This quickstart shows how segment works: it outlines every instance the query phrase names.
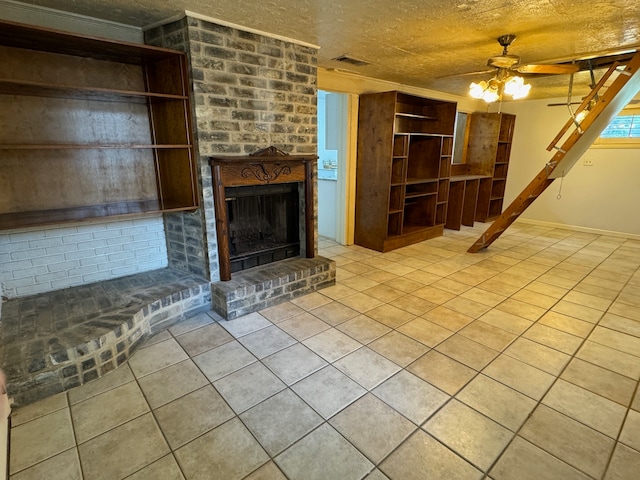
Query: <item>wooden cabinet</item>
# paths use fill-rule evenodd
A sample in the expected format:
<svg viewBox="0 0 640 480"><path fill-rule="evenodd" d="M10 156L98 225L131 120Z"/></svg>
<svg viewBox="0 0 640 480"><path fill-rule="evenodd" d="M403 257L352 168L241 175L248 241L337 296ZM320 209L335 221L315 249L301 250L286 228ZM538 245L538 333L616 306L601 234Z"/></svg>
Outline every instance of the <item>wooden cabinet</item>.
<svg viewBox="0 0 640 480"><path fill-rule="evenodd" d="M90 37L3 21L0 25L0 185L0 230L109 216L194 209L198 204L185 53L171 50Z"/></svg>
<svg viewBox="0 0 640 480"><path fill-rule="evenodd" d="M500 113L472 113L468 118L465 162L467 166L467 172L472 175L481 175L491 177L480 181L475 220L483 222L492 221L502 213L503 201L506 183L513 134L515 122L515 115Z"/></svg>
<svg viewBox="0 0 640 480"><path fill-rule="evenodd" d="M387 251L441 235L446 217L456 104L451 102L430 99L393 91L360 96L358 144L355 243L379 251Z"/></svg>

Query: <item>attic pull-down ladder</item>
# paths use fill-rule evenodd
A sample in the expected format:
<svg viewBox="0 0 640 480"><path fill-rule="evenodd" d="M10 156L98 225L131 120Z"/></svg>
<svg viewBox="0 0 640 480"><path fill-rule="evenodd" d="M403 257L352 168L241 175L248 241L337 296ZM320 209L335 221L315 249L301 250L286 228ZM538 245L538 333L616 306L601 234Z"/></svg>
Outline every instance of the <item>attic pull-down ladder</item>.
<svg viewBox="0 0 640 480"><path fill-rule="evenodd" d="M632 58L604 94L600 96L596 104L588 112L586 116L579 125L572 118L565 125L547 148L550 151L556 149L556 153L543 169L520 194L489 227L481 237L467 251L471 253L475 253L493 243L556 178L564 176L587 150L613 118L619 113L640 90L640 50ZM576 110L576 115L587 108L591 100L595 98L599 90L614 72L618 65L614 63ZM560 148L556 146L572 126L576 127Z"/></svg>

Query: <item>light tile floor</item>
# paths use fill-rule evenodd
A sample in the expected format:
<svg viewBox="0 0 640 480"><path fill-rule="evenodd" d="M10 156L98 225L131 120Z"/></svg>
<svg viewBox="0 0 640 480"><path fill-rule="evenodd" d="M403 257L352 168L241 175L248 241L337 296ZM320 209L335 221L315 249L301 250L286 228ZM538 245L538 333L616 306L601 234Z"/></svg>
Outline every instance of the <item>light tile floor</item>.
<svg viewBox="0 0 640 480"><path fill-rule="evenodd" d="M230 322L218 323L205 313L154 337L122 367L97 381L15 411L11 436L11 479L284 479L514 479L586 479L631 480L640 478L640 265L640 241L517 223L489 249L476 255L465 252L485 226L445 232L444 236L385 254L320 240L321 253L338 262L338 280L335 286Z"/></svg>

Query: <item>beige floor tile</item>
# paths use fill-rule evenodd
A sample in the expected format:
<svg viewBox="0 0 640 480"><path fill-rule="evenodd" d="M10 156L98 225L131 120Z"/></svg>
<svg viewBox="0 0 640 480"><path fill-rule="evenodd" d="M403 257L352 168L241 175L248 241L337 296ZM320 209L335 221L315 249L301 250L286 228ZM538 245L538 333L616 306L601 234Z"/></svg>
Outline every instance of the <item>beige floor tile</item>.
<svg viewBox="0 0 640 480"><path fill-rule="evenodd" d="M281 379L285 384L290 385L296 382L327 365L326 361L309 349L303 345L298 343L291 346L263 359L263 363Z"/></svg>
<svg viewBox="0 0 640 480"><path fill-rule="evenodd" d="M302 314L305 310L290 302L286 302L261 310L259 313L268 320L275 324L279 323L287 319L297 315ZM337 285L323 289L323 295L328 290L337 286Z"/></svg>
<svg viewBox="0 0 640 480"><path fill-rule="evenodd" d="M635 397L631 404L631 408L635 410L640 412L640 390L637 390L636 393Z"/></svg>
<svg viewBox="0 0 640 480"><path fill-rule="evenodd" d="M187 479L192 480L206 480L216 478L232 480L240 480L270 459L266 453L238 418L234 418L177 450L175 455Z"/></svg>
<svg viewBox="0 0 640 480"><path fill-rule="evenodd" d="M322 289L322 295L323 295L333 300L338 300L347 296L352 295L358 292L358 291L342 283L344 281L346 281L346 278L339 283L336 283L335 285ZM304 310L298 307L301 314ZM352 277L348 277L354 279L355 275Z"/></svg>
<svg viewBox="0 0 640 480"><path fill-rule="evenodd" d="M351 403L366 393L366 390L345 375L333 366L329 365L298 382L291 387L302 399L326 419L331 417Z"/></svg>
<svg viewBox="0 0 640 480"><path fill-rule="evenodd" d="M570 356L551 348L521 337L516 340L505 350L505 354L553 375L558 375L571 358Z"/></svg>
<svg viewBox="0 0 640 480"><path fill-rule="evenodd" d="M171 339L139 350L129 359L129 366L136 377L139 378L184 360L189 357L175 339Z"/></svg>
<svg viewBox="0 0 640 480"><path fill-rule="evenodd" d="M550 308L558 301L557 298L542 294L532 291L527 288L524 288L510 297L515 300L516 300L546 309Z"/></svg>
<svg viewBox="0 0 640 480"><path fill-rule="evenodd" d="M433 347L452 335L453 335L453 332L429 321L423 318L417 318L397 328L397 331L430 347Z"/></svg>
<svg viewBox="0 0 640 480"><path fill-rule="evenodd" d="M637 286L631 287L627 286L616 299L619 302L636 307L640 307L640 296L637 295Z"/></svg>
<svg viewBox="0 0 640 480"><path fill-rule="evenodd" d="M439 289L453 295L459 295L471 289L472 286L450 278L446 277L434 282L430 284L431 287Z"/></svg>
<svg viewBox="0 0 640 480"><path fill-rule="evenodd" d="M327 362L331 363L363 346L347 335L333 328L331 328L301 342L306 346L326 360Z"/></svg>
<svg viewBox="0 0 640 480"><path fill-rule="evenodd" d="M450 395L454 395L476 375L476 371L434 350L431 350L408 366L407 370L424 380Z"/></svg>
<svg viewBox="0 0 640 480"><path fill-rule="evenodd" d="M579 281L579 279L569 279L559 275L555 273L547 273L538 277L538 281L562 288L567 289L572 289Z"/></svg>
<svg viewBox="0 0 640 480"><path fill-rule="evenodd" d="M514 334L519 335L532 325L532 321L526 319L508 312L493 308L479 318L479 320L485 323Z"/></svg>
<svg viewBox="0 0 640 480"><path fill-rule="evenodd" d="M252 363L257 361L255 357L237 341L232 341L193 357L195 363L207 377L211 382L215 381Z"/></svg>
<svg viewBox="0 0 640 480"><path fill-rule="evenodd" d="M583 338L576 336L570 334L542 324L536 323L521 336L523 337L567 354L572 355L576 352L583 342Z"/></svg>
<svg viewBox="0 0 640 480"><path fill-rule="evenodd" d="M438 305L445 303L455 297L455 294L427 285L420 288L412 292L413 295Z"/></svg>
<svg viewBox="0 0 640 480"><path fill-rule="evenodd" d="M392 281L398 277L398 275L389 271L387 271L377 268L375 268L370 271L362 275L365 279L374 281L380 284L384 284L387 282Z"/></svg>
<svg viewBox="0 0 640 480"><path fill-rule="evenodd" d="M442 260L422 268L423 271L445 277L462 269L463 267L462 265L457 263L446 260Z"/></svg>
<svg viewBox="0 0 640 480"><path fill-rule="evenodd" d="M202 373L192 360L186 360L139 379L139 384L150 406L153 409L170 402L207 384L208 380Z"/></svg>
<svg viewBox="0 0 640 480"><path fill-rule="evenodd" d="M324 420L295 394L291 390L287 389L271 397L240 415L241 420L253 434L261 445L272 457L277 455L321 424Z"/></svg>
<svg viewBox="0 0 640 480"><path fill-rule="evenodd" d="M459 334L495 350L500 351L507 347L516 337L516 335L507 331L484 322L480 320L476 320L459 331Z"/></svg>
<svg viewBox="0 0 640 480"><path fill-rule="evenodd" d="M440 275L428 272L422 269L417 271L412 272L406 277L412 280L423 284L424 285L429 285L443 277Z"/></svg>
<svg viewBox="0 0 640 480"><path fill-rule="evenodd" d="M343 269L349 271L358 275L362 275L376 268L370 265L358 262L355 262L344 266Z"/></svg>
<svg viewBox="0 0 640 480"><path fill-rule="evenodd" d="M382 463L379 468L390 480L422 480L426 478L434 480L478 480L482 478L483 474L432 437L421 430L418 430Z"/></svg>
<svg viewBox="0 0 640 480"><path fill-rule="evenodd" d="M212 383L216 390L221 394L232 409L238 414L248 409L261 402L272 395L287 387L280 379L261 363L254 363Z"/></svg>
<svg viewBox="0 0 640 480"><path fill-rule="evenodd" d="M72 448L61 453L22 471L11 475L11 480L40 480L44 479L51 480L83 480L80 464L78 456L77 448Z"/></svg>
<svg viewBox="0 0 640 480"><path fill-rule="evenodd" d="M637 380L640 378L640 364L637 360L637 357L625 353L593 342L587 341L576 355L576 357Z"/></svg>
<svg viewBox="0 0 640 480"><path fill-rule="evenodd" d="M598 310L602 311L606 311L611 304L612 300L611 300L593 295L594 294L582 293L574 290L567 293L563 299L570 302L582 305Z"/></svg>
<svg viewBox="0 0 640 480"><path fill-rule="evenodd" d="M406 294L404 291L393 287L387 284L379 284L374 287L367 289L362 292L363 293L370 296L380 300L385 303L392 301L401 296Z"/></svg>
<svg viewBox="0 0 640 480"><path fill-rule="evenodd" d="M274 325L260 330L244 336L239 339L240 343L259 359L263 358L296 343L296 339L286 333L280 328Z"/></svg>
<svg viewBox="0 0 640 480"><path fill-rule="evenodd" d="M124 384L135 380L135 379L128 364L125 363L114 370L104 375L100 378L73 389L69 390L68 395L70 404L74 404L92 397Z"/></svg>
<svg viewBox="0 0 640 480"><path fill-rule="evenodd" d="M10 443L11 447L9 459L10 475L56 455L75 446L75 442L69 408L64 408L15 427L11 429Z"/></svg>
<svg viewBox="0 0 640 480"><path fill-rule="evenodd" d="M407 294L392 301L389 305L400 309L414 315L421 315L436 307L436 304L423 299L411 294Z"/></svg>
<svg viewBox="0 0 640 480"><path fill-rule="evenodd" d="M363 347L335 362L334 366L368 390L372 389L400 370L400 367L383 356L366 347Z"/></svg>
<svg viewBox="0 0 640 480"><path fill-rule="evenodd" d="M396 331L391 332L376 340L367 345L368 347L399 365L404 367L428 351L428 347Z"/></svg>
<svg viewBox="0 0 640 480"><path fill-rule="evenodd" d="M494 307L506 299L506 296L502 295L478 288L473 288L461 294L461 297L471 300L490 307Z"/></svg>
<svg viewBox="0 0 640 480"><path fill-rule="evenodd" d="M385 284L391 286L396 289L400 290L406 293L411 293L419 289L424 287L424 284L420 282L411 279L413 272L407 276L409 277L397 277L386 281Z"/></svg>
<svg viewBox="0 0 640 480"><path fill-rule="evenodd" d="M588 480L589 477L537 447L517 436L490 472L491 478L495 480L566 480Z"/></svg>
<svg viewBox="0 0 640 480"><path fill-rule="evenodd" d="M172 335L177 336L199 328L206 325L214 323L214 321L211 316L206 313L201 313L196 315L185 320L181 321L177 324L169 328L168 330Z"/></svg>
<svg viewBox="0 0 640 480"><path fill-rule="evenodd" d="M273 461L269 461L271 462L266 463L260 467L251 474L243 480L287 480L285 476Z"/></svg>
<svg viewBox="0 0 640 480"><path fill-rule="evenodd" d="M489 363L500 353L486 346L473 341L459 334L455 334L437 346L436 350L478 371L485 367Z"/></svg>
<svg viewBox="0 0 640 480"><path fill-rule="evenodd" d="M366 456L374 465L380 462L409 436L417 427L397 412L372 394L367 394L342 411L331 419L330 424Z"/></svg>
<svg viewBox="0 0 640 480"><path fill-rule="evenodd" d="M382 283L371 279L364 276L354 276L340 283L358 292L374 287Z"/></svg>
<svg viewBox="0 0 640 480"><path fill-rule="evenodd" d="M394 306L387 304L385 304L368 311L367 316L391 328L396 328L405 323L415 318L415 315Z"/></svg>
<svg viewBox="0 0 640 480"><path fill-rule="evenodd" d="M374 308L383 304L384 302L370 295L365 294L360 292L350 296L340 299L340 303L348 307L361 313L365 313Z"/></svg>
<svg viewBox="0 0 640 480"><path fill-rule="evenodd" d="M155 416L170 446L174 450L191 441L195 438L220 425L235 416L235 414L220 395L211 385L207 385L155 410Z"/></svg>
<svg viewBox="0 0 640 480"><path fill-rule="evenodd" d="M482 373L536 400L540 400L547 391L555 379L555 377L538 369L526 364L506 355L500 355L483 370Z"/></svg>
<svg viewBox="0 0 640 480"><path fill-rule="evenodd" d="M481 414L454 399L448 403L428 421L424 424L423 429L442 442L453 451L465 458L479 469L485 472L490 467L512 438L513 433Z"/></svg>
<svg viewBox="0 0 640 480"><path fill-rule="evenodd" d="M599 326L596 326L589 337L590 341L639 357L640 357L640 338L613 330Z"/></svg>
<svg viewBox="0 0 640 480"><path fill-rule="evenodd" d="M387 476L382 473L381 471L376 468L365 477L364 476L364 480L389 480Z"/></svg>
<svg viewBox="0 0 640 480"><path fill-rule="evenodd" d="M76 441L80 444L92 438L127 422L149 411L149 407L141 390L136 382L130 382L72 406L71 410L76 438Z"/></svg>
<svg viewBox="0 0 640 480"><path fill-rule="evenodd" d="M559 287L545 283L537 281L533 281L525 288L529 291L533 292L557 299L558 300L564 296L568 291L567 289Z"/></svg>
<svg viewBox="0 0 640 480"><path fill-rule="evenodd" d="M450 398L448 395L416 376L404 370L403 370L386 381L371 392L417 425L421 425L428 418Z"/></svg>
<svg viewBox="0 0 640 480"><path fill-rule="evenodd" d="M213 323L178 336L176 336L176 340L188 354L192 357L199 354L233 340L233 337L223 328L217 323Z"/></svg>
<svg viewBox="0 0 640 480"><path fill-rule="evenodd" d="M604 473L610 456L615 444L614 440L562 414L543 405L540 405L525 424L519 434L525 439L579 470L595 478L601 478Z"/></svg>
<svg viewBox="0 0 640 480"><path fill-rule="evenodd" d="M173 455L170 454L165 456L142 469L127 478L127 480L144 480L148 479L159 480L184 480L184 477Z"/></svg>
<svg viewBox="0 0 640 480"><path fill-rule="evenodd" d="M333 302L312 310L308 312L330 325L335 326L359 315L359 312L346 306L338 302Z"/></svg>
<svg viewBox="0 0 640 480"><path fill-rule="evenodd" d="M633 320L610 313L605 313L598 325L615 331L635 336L636 337L640 337L640 321Z"/></svg>
<svg viewBox="0 0 640 480"><path fill-rule="evenodd" d="M478 288L498 294L503 296L508 297L512 295L518 291L521 287L514 286L503 282L494 278L492 278L478 284Z"/></svg>
<svg viewBox="0 0 640 480"><path fill-rule="evenodd" d="M443 306L450 309L473 318L477 319L492 308L481 303L458 296L447 302Z"/></svg>
<svg viewBox="0 0 640 480"><path fill-rule="evenodd" d="M84 476L93 480L99 480L117 478L123 478L154 462L169 453L169 449L151 413L148 413L137 418L86 442L78 447L80 459Z"/></svg>
<svg viewBox="0 0 640 480"><path fill-rule="evenodd" d="M456 398L505 427L515 432L524 422L537 403L534 400L484 375L478 375L456 395Z"/></svg>
<svg viewBox="0 0 640 480"><path fill-rule="evenodd" d="M306 339L331 328L328 324L308 312L305 312L300 315L297 315L281 322L277 326L299 341Z"/></svg>
<svg viewBox="0 0 640 480"><path fill-rule="evenodd" d="M509 298L497 306L496 308L505 312L519 316L530 321L537 321L546 311L546 309L541 307L517 300L518 299Z"/></svg>
<svg viewBox="0 0 640 480"><path fill-rule="evenodd" d="M582 338L586 338L590 334L594 327L592 323L583 321L576 318L553 311L549 311L542 316L539 321L539 324L548 326Z"/></svg>
<svg viewBox="0 0 640 480"><path fill-rule="evenodd" d="M474 318L442 306L439 306L421 316L423 318L452 331L457 331L475 320Z"/></svg>
<svg viewBox="0 0 640 480"><path fill-rule="evenodd" d="M373 469L374 465L330 426L328 424L324 424L275 458L275 462L290 480L317 480L332 479L355 480L361 478Z"/></svg>
<svg viewBox="0 0 640 480"><path fill-rule="evenodd" d="M233 336L237 338L241 337L272 325L273 324L258 312L254 312L247 315L227 321L218 323L229 332Z"/></svg>
<svg viewBox="0 0 640 480"><path fill-rule="evenodd" d="M342 332L348 335L357 341L363 344L367 344L391 331L391 329L385 325L372 319L365 315L359 315L359 316L345 322L335 327Z"/></svg>
<svg viewBox="0 0 640 480"><path fill-rule="evenodd" d="M603 315L603 312L586 306L573 303L564 300L560 300L552 309L553 311L567 315L591 323L597 323Z"/></svg>
<svg viewBox="0 0 640 480"><path fill-rule="evenodd" d="M620 436L619 441L632 448L640 452L640 413L633 410L629 410Z"/></svg>
<svg viewBox="0 0 640 480"><path fill-rule="evenodd" d="M544 398L542 403L612 438L616 438L620 430L626 412L626 408L616 403L589 391L560 379L553 386Z"/></svg>
<svg viewBox="0 0 640 480"><path fill-rule="evenodd" d="M561 378L569 382L586 389L592 392L626 406L631 402L636 384L634 380L596 365L574 358L562 374Z"/></svg>
<svg viewBox="0 0 640 480"><path fill-rule="evenodd" d="M605 476L605 480L627 480L637 478L637 472L640 471L640 452L629 448L622 444L618 443L611 460L609 467Z"/></svg>
<svg viewBox="0 0 640 480"><path fill-rule="evenodd" d="M31 404L14 409L11 413L11 423L12 427L15 427L35 419L62 409L69 407L69 402L67 398L67 394L66 392L43 399ZM78 390L82 387L75 389Z"/></svg>

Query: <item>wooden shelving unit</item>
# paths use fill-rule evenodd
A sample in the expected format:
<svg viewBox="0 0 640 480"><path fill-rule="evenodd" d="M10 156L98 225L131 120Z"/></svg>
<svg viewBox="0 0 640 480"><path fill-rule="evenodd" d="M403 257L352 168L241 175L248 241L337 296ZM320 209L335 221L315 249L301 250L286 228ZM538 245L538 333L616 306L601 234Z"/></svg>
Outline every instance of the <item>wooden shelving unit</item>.
<svg viewBox="0 0 640 480"><path fill-rule="evenodd" d="M429 99L394 91L382 93L361 95L360 101L357 174L355 243L380 251L386 251L441 235L446 217L456 103Z"/></svg>
<svg viewBox="0 0 640 480"><path fill-rule="evenodd" d="M469 117L467 128L466 155L465 161L468 174L490 177L480 180L479 184L475 220L483 222L492 221L500 215L502 211L511 147L516 115L501 113L471 113Z"/></svg>
<svg viewBox="0 0 640 480"><path fill-rule="evenodd" d="M0 57L4 66L0 71L0 230L97 218L105 216L188 210L198 207L195 158L190 112L186 54L177 51L80 35L0 20Z"/></svg>

